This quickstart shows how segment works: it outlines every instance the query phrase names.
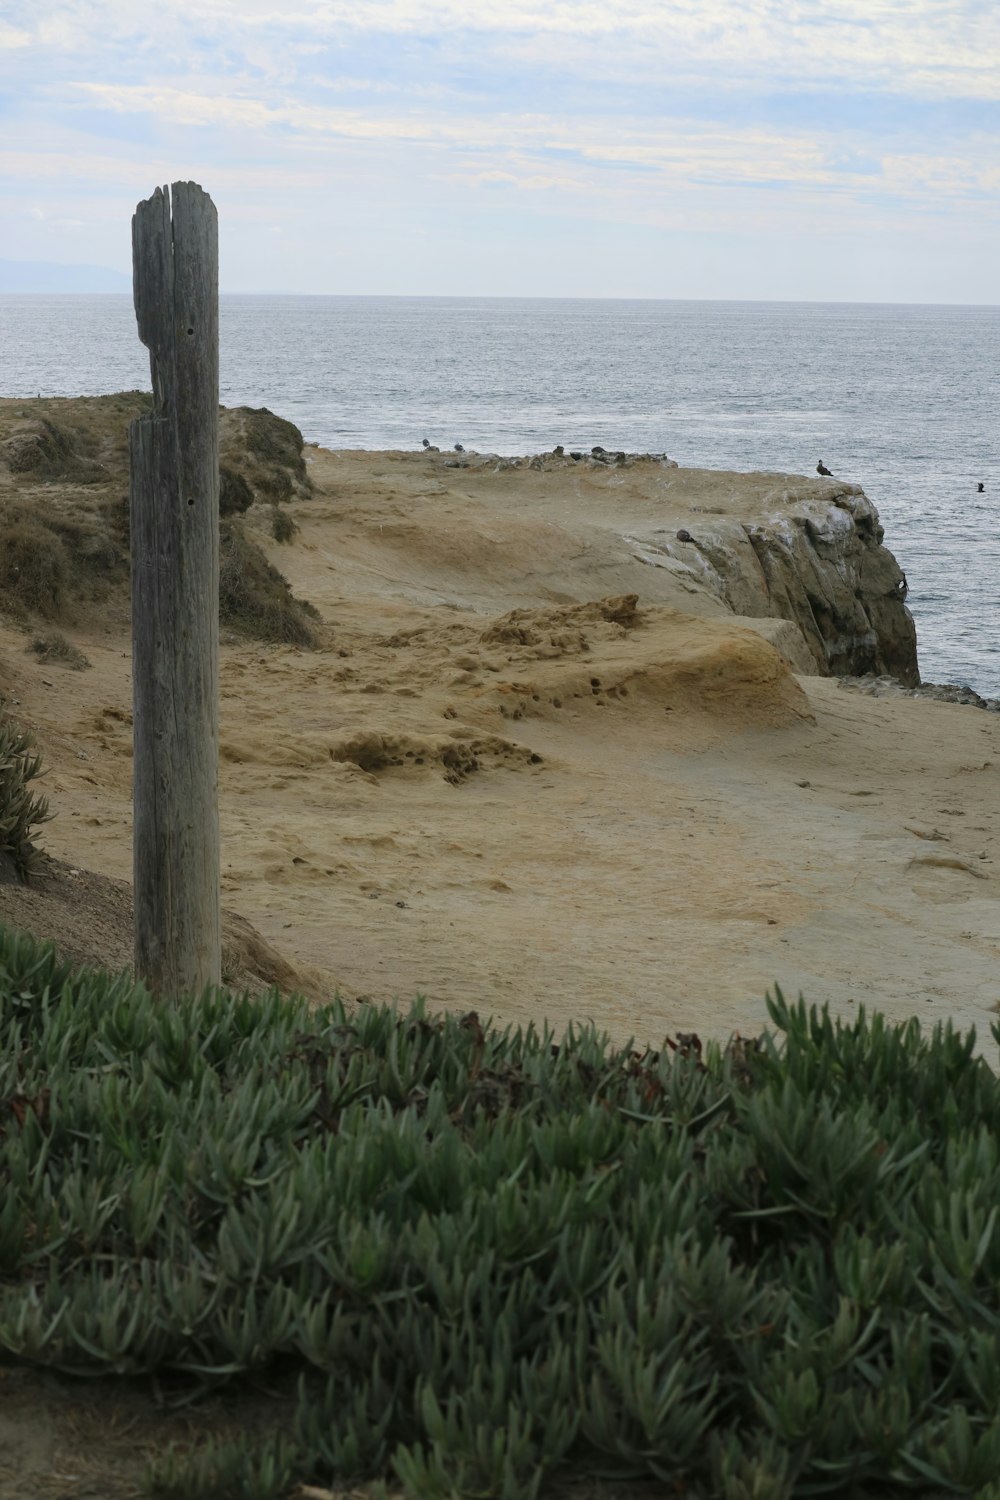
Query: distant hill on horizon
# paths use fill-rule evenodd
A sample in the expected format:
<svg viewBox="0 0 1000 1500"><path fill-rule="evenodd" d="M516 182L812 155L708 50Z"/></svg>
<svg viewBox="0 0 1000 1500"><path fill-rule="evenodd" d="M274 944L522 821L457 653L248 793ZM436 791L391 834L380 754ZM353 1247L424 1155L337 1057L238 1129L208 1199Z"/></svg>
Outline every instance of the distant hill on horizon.
<svg viewBox="0 0 1000 1500"><path fill-rule="evenodd" d="M124 293L132 291L131 276L107 267L88 264L69 264L41 261L19 261L0 258L0 293L76 293Z"/></svg>

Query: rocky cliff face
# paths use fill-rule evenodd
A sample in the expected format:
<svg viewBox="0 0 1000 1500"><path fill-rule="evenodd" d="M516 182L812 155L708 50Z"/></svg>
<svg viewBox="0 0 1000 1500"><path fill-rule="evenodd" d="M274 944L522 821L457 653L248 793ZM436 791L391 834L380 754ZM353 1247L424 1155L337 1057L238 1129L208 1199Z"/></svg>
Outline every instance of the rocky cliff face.
<svg viewBox="0 0 1000 1500"><path fill-rule="evenodd" d="M693 507L699 514L668 543L656 537L658 550L684 565L738 616L783 618L797 626L817 673L837 676L888 675L909 686L919 686L915 625L905 602L907 582L894 556L883 544L883 532L876 509L857 485L830 485L819 495L793 489L773 490L742 516L738 504L716 514L706 514L708 507Z"/></svg>
<svg viewBox="0 0 1000 1500"><path fill-rule="evenodd" d="M634 559L658 570L640 593L702 614L723 608L757 627L800 673L839 676L889 675L906 686L919 686L915 625L905 604L906 582L896 559L885 546L877 510L859 486L831 478L685 468L661 454L612 453L603 449L567 454L560 449L528 458L500 460L494 455L463 454L444 463L471 473L499 474L510 484L519 472L530 489L533 470L542 471L531 492L532 511L564 525L569 492L574 523L616 533ZM607 578L609 593L620 580Z"/></svg>

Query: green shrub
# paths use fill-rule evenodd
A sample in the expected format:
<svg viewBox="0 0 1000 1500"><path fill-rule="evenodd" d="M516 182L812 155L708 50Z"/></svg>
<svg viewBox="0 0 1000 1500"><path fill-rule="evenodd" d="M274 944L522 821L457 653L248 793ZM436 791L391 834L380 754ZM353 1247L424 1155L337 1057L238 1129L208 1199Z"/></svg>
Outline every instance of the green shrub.
<svg viewBox="0 0 1000 1500"><path fill-rule="evenodd" d="M408 1011L212 993L164 1007L124 977L72 972L48 950L11 934L0 936L0 1359L133 1381L146 1373L208 1387L250 1376L290 1395L259 1439L165 1453L149 1481L159 1497L283 1500L298 1481L338 1487L382 1476L416 1497L548 1495L557 1477L582 1473L650 1481L659 1493L750 1500L945 1493L996 1500L1000 1456L1000 1085L969 1037L940 1026L931 1037L860 1014L849 1027L777 997L769 1005L782 1039L705 1048L688 1036L658 1052L613 1048L590 1027L498 1032L471 1015L430 1017L419 1003Z"/></svg>
<svg viewBox="0 0 1000 1500"><path fill-rule="evenodd" d="M41 759L34 751L32 737L11 719L0 706L0 854L11 862L15 870L23 879L27 879L35 861L36 851L31 841L31 831L49 818L47 800L30 789L29 783L41 773Z"/></svg>

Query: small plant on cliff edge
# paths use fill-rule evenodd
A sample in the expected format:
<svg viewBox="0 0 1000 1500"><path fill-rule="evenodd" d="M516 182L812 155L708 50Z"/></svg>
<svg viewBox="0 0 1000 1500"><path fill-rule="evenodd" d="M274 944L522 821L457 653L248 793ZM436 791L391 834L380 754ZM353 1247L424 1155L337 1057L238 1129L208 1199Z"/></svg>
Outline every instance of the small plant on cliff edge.
<svg viewBox="0 0 1000 1500"><path fill-rule="evenodd" d="M26 880L30 873L37 853L30 840L31 829L49 819L47 799L32 792L27 784L41 772L41 758L35 753L31 736L11 719L0 706L0 857L5 856L12 861L17 872Z"/></svg>
<svg viewBox="0 0 1000 1500"><path fill-rule="evenodd" d="M34 653L45 663L54 663L73 670L86 670L91 664L86 656L59 631L51 631L33 638L27 650Z"/></svg>
<svg viewBox="0 0 1000 1500"><path fill-rule="evenodd" d="M291 541L299 529L297 525L287 512L282 510L275 504L272 508L270 522L271 534L278 543L286 543Z"/></svg>

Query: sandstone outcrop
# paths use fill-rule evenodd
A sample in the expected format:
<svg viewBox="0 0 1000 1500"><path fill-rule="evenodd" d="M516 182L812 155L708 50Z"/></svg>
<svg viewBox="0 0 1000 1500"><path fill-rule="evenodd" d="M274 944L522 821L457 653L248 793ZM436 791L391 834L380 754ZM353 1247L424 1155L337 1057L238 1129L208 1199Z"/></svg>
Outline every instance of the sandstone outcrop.
<svg viewBox="0 0 1000 1500"><path fill-rule="evenodd" d="M914 620L906 606L907 581L896 559L883 542L884 533L875 507L859 486L802 480L790 484L785 476L744 475L744 491L722 505L684 504L683 489L686 476L708 482L711 471L678 471L671 512L688 523L681 529L636 530L629 539L640 548L643 561L676 569L678 564L737 616L786 620L798 628L814 673L835 676L887 675L912 688L920 684ZM800 651L796 665L801 671L804 665Z"/></svg>
<svg viewBox="0 0 1000 1500"><path fill-rule="evenodd" d="M633 559L661 570L642 595L706 613L708 602L757 626L799 672L829 676L888 675L910 688L919 685L915 624L905 602L908 585L897 560L885 546L877 509L859 486L824 477L686 469L662 453L629 454L597 447L589 453L558 451L510 459L470 452L442 464L510 485L508 504L528 504L532 512L566 526L570 492L573 518L625 543Z"/></svg>
<svg viewBox="0 0 1000 1500"><path fill-rule="evenodd" d="M889 675L910 686L919 685L915 625L905 604L906 580L893 554L882 544L883 532L874 506L857 486L843 486L824 499L792 498L780 511L749 524L716 525L694 543L735 613L777 616L797 623L821 674L860 676L870 673Z"/></svg>

